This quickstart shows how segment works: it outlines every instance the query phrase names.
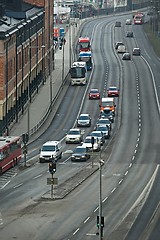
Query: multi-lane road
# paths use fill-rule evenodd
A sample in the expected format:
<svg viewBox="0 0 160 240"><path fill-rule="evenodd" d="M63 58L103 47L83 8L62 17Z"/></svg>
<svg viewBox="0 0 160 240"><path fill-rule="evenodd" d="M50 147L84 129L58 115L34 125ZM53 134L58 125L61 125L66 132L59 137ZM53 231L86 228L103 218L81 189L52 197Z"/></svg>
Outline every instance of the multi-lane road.
<svg viewBox="0 0 160 240"><path fill-rule="evenodd" d="M19 171L5 184L0 188L0 234L4 240L17 239L58 240L77 239L98 239L96 221L99 203L99 171L96 171L80 185L68 194L65 198L53 201L41 199L50 188L46 183L49 176L48 165L38 163L39 149L46 140L62 140L63 150L74 149L76 145L66 145L63 139L67 131L74 125L79 113L89 113L92 118L92 126L85 129L85 136L93 130L99 115L99 101L89 100L87 95L90 88L97 88L101 91L101 95L105 97L107 88L111 85L116 85L120 90L120 97L116 99L116 114L112 129L111 137L102 148L101 156L105 162L102 171L102 211L104 219L103 239L111 240L132 239L158 239L160 189L158 185L159 181L159 162L160 111L159 102L160 93L159 86L159 60L154 53L147 40L141 26L125 25L125 20L132 17L132 14L120 16L110 16L102 18L96 18L85 25L80 36L89 36L92 41L92 48L94 65L92 73L88 75L88 86L71 87L67 81L68 89L53 121L49 129L35 142L30 146L29 155L31 166L24 171ZM57 164L57 171L55 175L58 179L59 185L65 183L71 176L83 169L92 168L92 159L84 163L72 163L66 154ZM117 54L114 46L116 41L122 41L131 53L133 48L137 46L141 48L142 56L132 56L131 61L123 61L121 55ZM126 31L132 29L134 33L134 38L125 38ZM115 28L114 24L117 19L122 22L122 27ZM100 155L94 157L94 165L98 166ZM73 176L74 184L77 180Z"/></svg>

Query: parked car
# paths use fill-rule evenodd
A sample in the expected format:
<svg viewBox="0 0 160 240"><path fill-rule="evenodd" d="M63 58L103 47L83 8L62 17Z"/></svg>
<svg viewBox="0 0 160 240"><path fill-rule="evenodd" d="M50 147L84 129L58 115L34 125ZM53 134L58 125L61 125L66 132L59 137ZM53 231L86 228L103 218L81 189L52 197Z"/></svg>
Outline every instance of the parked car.
<svg viewBox="0 0 160 240"><path fill-rule="evenodd" d="M82 146L77 146L72 155L71 156L71 161L85 161L89 159L90 158L90 154L88 149L86 148L88 147Z"/></svg>
<svg viewBox="0 0 160 240"><path fill-rule="evenodd" d="M127 52L122 55L122 60L131 60L131 56L130 53Z"/></svg>
<svg viewBox="0 0 160 240"><path fill-rule="evenodd" d="M141 55L141 51L140 48L136 47L137 48L133 48L132 55L139 56Z"/></svg>
<svg viewBox="0 0 160 240"><path fill-rule="evenodd" d="M98 140L99 140L101 145L103 145L105 143L105 139L104 134L100 131L98 131L94 130L96 131L92 131L90 135L91 136L98 138Z"/></svg>
<svg viewBox="0 0 160 240"><path fill-rule="evenodd" d="M96 127L96 131L101 131L104 135L105 139L109 139L110 137L110 131L108 125L100 125Z"/></svg>
<svg viewBox="0 0 160 240"><path fill-rule="evenodd" d="M98 89L91 89L88 95L89 95L89 99L91 100L92 99L100 99L100 93Z"/></svg>
<svg viewBox="0 0 160 240"><path fill-rule="evenodd" d="M80 130L82 129L76 128L72 128L74 129L70 129L68 133L66 135L65 139L66 143L81 143L83 140L83 134L84 132Z"/></svg>
<svg viewBox="0 0 160 240"><path fill-rule="evenodd" d="M98 138L93 136L87 136L82 144L82 146L88 147L87 148L91 151L100 151L101 147L101 144ZM94 142L92 145L92 141L94 140Z"/></svg>
<svg viewBox="0 0 160 240"><path fill-rule="evenodd" d="M119 95L119 89L115 86L110 86L107 90L108 97L118 97Z"/></svg>
<svg viewBox="0 0 160 240"><path fill-rule="evenodd" d="M77 120L77 127L90 127L91 125L91 118L89 114L80 114L79 118Z"/></svg>

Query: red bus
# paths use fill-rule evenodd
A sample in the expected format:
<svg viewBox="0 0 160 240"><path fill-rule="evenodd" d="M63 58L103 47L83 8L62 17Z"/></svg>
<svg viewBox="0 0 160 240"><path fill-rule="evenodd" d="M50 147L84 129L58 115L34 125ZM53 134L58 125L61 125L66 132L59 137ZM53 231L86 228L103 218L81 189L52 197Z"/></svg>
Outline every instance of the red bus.
<svg viewBox="0 0 160 240"><path fill-rule="evenodd" d="M22 155L21 138L22 137L14 136L10 136L2 137L1 135L0 140L0 174L6 171L12 167L14 167L21 159Z"/></svg>
<svg viewBox="0 0 160 240"><path fill-rule="evenodd" d="M138 24L137 25L139 24L140 25L144 23L144 14L142 13L138 13L134 15L134 24Z"/></svg>
<svg viewBox="0 0 160 240"><path fill-rule="evenodd" d="M80 37L79 40L78 44L79 46L79 52L83 51L84 52L92 51L91 50L91 46L90 39L87 37Z"/></svg>

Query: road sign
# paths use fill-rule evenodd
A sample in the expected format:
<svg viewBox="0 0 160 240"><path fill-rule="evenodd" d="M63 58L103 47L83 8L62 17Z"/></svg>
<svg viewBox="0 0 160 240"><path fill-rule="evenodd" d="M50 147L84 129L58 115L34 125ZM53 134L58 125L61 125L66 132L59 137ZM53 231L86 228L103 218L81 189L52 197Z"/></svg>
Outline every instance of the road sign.
<svg viewBox="0 0 160 240"><path fill-rule="evenodd" d="M58 178L47 178L47 185L57 185L58 183Z"/></svg>

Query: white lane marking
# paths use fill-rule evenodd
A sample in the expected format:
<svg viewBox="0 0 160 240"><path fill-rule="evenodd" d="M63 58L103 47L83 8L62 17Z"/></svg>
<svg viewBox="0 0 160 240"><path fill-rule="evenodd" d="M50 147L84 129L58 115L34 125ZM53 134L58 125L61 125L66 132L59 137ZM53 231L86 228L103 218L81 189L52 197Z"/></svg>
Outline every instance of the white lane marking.
<svg viewBox="0 0 160 240"><path fill-rule="evenodd" d="M111 193L113 193L116 189L116 187L112 189Z"/></svg>
<svg viewBox="0 0 160 240"><path fill-rule="evenodd" d="M13 187L14 189L19 187L23 185L23 183L21 183Z"/></svg>
<svg viewBox="0 0 160 240"><path fill-rule="evenodd" d="M9 181L0 188L2 189L8 185L11 181Z"/></svg>
<svg viewBox="0 0 160 240"><path fill-rule="evenodd" d="M38 175L32 178L35 179L36 179L42 176L42 174L40 174Z"/></svg>
<svg viewBox="0 0 160 240"><path fill-rule="evenodd" d="M88 216L84 222L85 223L91 218L89 217Z"/></svg>
<svg viewBox="0 0 160 240"><path fill-rule="evenodd" d="M79 227L73 234L74 235L79 231Z"/></svg>

